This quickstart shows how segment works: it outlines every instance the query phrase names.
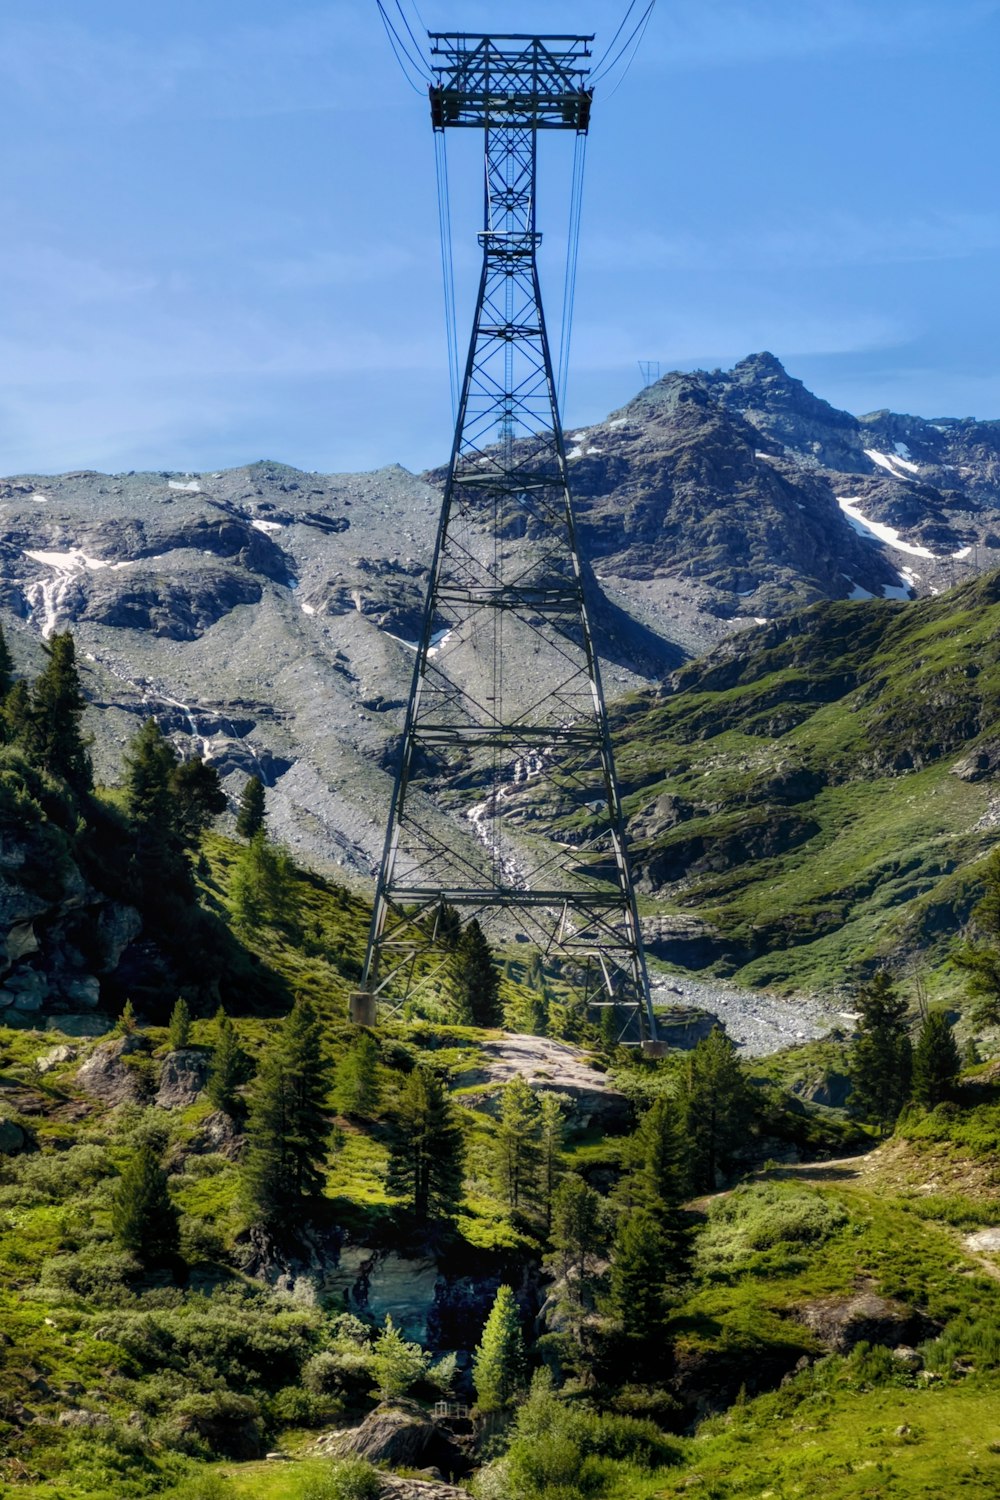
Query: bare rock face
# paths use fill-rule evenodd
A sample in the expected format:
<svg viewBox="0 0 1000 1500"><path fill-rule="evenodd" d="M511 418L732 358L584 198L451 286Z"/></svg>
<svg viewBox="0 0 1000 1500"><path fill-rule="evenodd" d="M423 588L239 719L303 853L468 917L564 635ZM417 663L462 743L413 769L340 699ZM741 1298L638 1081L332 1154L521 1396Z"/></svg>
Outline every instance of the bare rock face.
<svg viewBox="0 0 1000 1500"><path fill-rule="evenodd" d="M136 1097L136 1080L134 1072L123 1059L143 1053L147 1050L146 1039L139 1033L133 1032L99 1045L77 1071L76 1078L78 1085L91 1095L110 1105L117 1105Z"/></svg>
<svg viewBox="0 0 1000 1500"><path fill-rule="evenodd" d="M189 1048L168 1053L161 1064L159 1088L154 1101L160 1108L169 1109L183 1108L195 1101L205 1084L209 1070L209 1059L206 1053L197 1048Z"/></svg>
<svg viewBox="0 0 1000 1500"><path fill-rule="evenodd" d="M483 1096L466 1096L467 1101L490 1113L499 1111L499 1086L508 1083L516 1076L522 1076L534 1091L563 1094L570 1102L570 1121L575 1128L584 1129L598 1120L604 1130L624 1130L630 1121L630 1107L626 1099L609 1085L604 1075L591 1066L582 1050L560 1041L534 1036L509 1035L481 1044L482 1064L460 1075L457 1081L460 1088L484 1084Z"/></svg>
<svg viewBox="0 0 1000 1500"><path fill-rule="evenodd" d="M819 1299L799 1309L798 1316L832 1352L846 1354L860 1342L891 1347L911 1346L919 1342L933 1330L933 1325L913 1308L869 1291L850 1298L834 1297Z"/></svg>
<svg viewBox="0 0 1000 1500"><path fill-rule="evenodd" d="M992 779L1000 768L1000 743L994 740L980 744L952 765L950 772L963 781L971 782Z"/></svg>
<svg viewBox="0 0 1000 1500"><path fill-rule="evenodd" d="M394 1468L431 1468L450 1473L466 1471L467 1460L450 1436L417 1402L402 1398L381 1404L356 1427L327 1434L316 1442L316 1451L338 1457L356 1456ZM401 1480L386 1475L382 1494L403 1500L430 1495L462 1495L466 1492L412 1479Z"/></svg>
<svg viewBox="0 0 1000 1500"><path fill-rule="evenodd" d="M468 1491L448 1484L429 1479L407 1478L391 1475L381 1476L380 1500L467 1500Z"/></svg>

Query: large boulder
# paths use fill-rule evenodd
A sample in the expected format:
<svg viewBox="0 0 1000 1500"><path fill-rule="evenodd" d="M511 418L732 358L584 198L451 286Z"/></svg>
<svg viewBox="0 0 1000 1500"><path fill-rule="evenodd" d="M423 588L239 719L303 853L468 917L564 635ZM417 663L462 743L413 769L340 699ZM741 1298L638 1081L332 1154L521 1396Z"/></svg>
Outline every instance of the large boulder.
<svg viewBox="0 0 1000 1500"><path fill-rule="evenodd" d="M432 1465L445 1472L464 1472L468 1464L460 1449L452 1442L449 1432L437 1423L417 1402L404 1398L397 1398L380 1404L356 1427L332 1432L317 1439L315 1451L335 1457L361 1457L374 1464L385 1464L390 1468L421 1468ZM389 1490L386 1494L401 1493Z"/></svg>
<svg viewBox="0 0 1000 1500"><path fill-rule="evenodd" d="M148 1048L147 1040L140 1032L131 1032L99 1045L76 1072L77 1084L87 1093L107 1104L117 1105L136 1097L137 1074L125 1059L147 1052Z"/></svg>
<svg viewBox="0 0 1000 1500"><path fill-rule="evenodd" d="M913 1346L934 1332L934 1325L912 1308L902 1303L866 1291L851 1297L831 1297L819 1299L800 1308L797 1315L828 1349L839 1354L847 1353L861 1342L895 1348L901 1345Z"/></svg>
<svg viewBox="0 0 1000 1500"><path fill-rule="evenodd" d="M158 1090L154 1102L160 1107L166 1109L182 1108L194 1103L205 1084L209 1070L209 1059L207 1054L195 1047L169 1052L161 1064Z"/></svg>
<svg viewBox="0 0 1000 1500"><path fill-rule="evenodd" d="M0 1116L0 1155L17 1155L30 1149L32 1144L30 1135L26 1130L15 1122Z"/></svg>
<svg viewBox="0 0 1000 1500"><path fill-rule="evenodd" d="M521 1035L506 1035L499 1039L484 1042L479 1045L480 1060L475 1066L459 1075L456 1082L459 1087L468 1088L483 1085L482 1094L465 1095L463 1102L495 1115L500 1109L500 1088L517 1076L522 1076L534 1091L561 1094L567 1099L570 1124L583 1131L596 1122L606 1132L626 1129L632 1117L628 1100L610 1086L604 1074L591 1065L582 1049L550 1038Z"/></svg>

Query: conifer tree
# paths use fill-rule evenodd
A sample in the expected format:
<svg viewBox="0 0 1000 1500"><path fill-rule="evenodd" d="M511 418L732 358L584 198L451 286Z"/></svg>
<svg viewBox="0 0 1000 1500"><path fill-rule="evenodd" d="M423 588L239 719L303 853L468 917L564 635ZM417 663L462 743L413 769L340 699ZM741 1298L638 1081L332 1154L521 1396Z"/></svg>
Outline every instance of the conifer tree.
<svg viewBox="0 0 1000 1500"><path fill-rule="evenodd" d="M176 815L172 779L177 762L176 752L161 731L155 719L150 717L143 724L131 741L125 757L125 804L134 843L137 869L141 879L152 888L164 880L169 880L177 872L179 851L176 834Z"/></svg>
<svg viewBox="0 0 1000 1500"><path fill-rule="evenodd" d="M975 1025L988 1026L1000 1023L1000 847L989 856L983 874L984 895L972 910L971 921L976 936L960 944L953 955L953 961L969 975L969 990L978 1002L971 1016Z"/></svg>
<svg viewBox="0 0 1000 1500"><path fill-rule="evenodd" d="M609 1304L611 1310L627 1337L644 1341L654 1338L661 1332L666 1310L666 1300L663 1284L663 1267L667 1252L657 1219L648 1210L640 1209L622 1217L619 1222L611 1263Z"/></svg>
<svg viewBox="0 0 1000 1500"><path fill-rule="evenodd" d="M391 1317L387 1315L384 1326L377 1338L371 1360L372 1372L376 1379L378 1395L385 1401L402 1395L426 1373L430 1358L416 1342L407 1341L396 1328Z"/></svg>
<svg viewBox="0 0 1000 1500"><path fill-rule="evenodd" d="M237 925L251 930L264 925L276 925L286 918L288 903L288 866L285 857L267 841L263 831L257 831L237 858L230 887L230 904Z"/></svg>
<svg viewBox="0 0 1000 1500"><path fill-rule="evenodd" d="M175 824L179 840L184 847L190 849L196 847L202 835L228 806L216 768L197 755L176 764L171 775L171 785L175 800Z"/></svg>
<svg viewBox="0 0 1000 1500"><path fill-rule="evenodd" d="M440 1081L427 1068L417 1067L408 1076L403 1086L393 1125L386 1185L392 1194L404 1197L418 1221L425 1222L434 1218L451 1219L461 1201L464 1156L462 1133L450 1101Z"/></svg>
<svg viewBox="0 0 1000 1500"><path fill-rule="evenodd" d="M473 1358L473 1381L477 1394L477 1406L483 1414L504 1410L523 1394L527 1386L527 1361L519 1313L512 1289L509 1285L500 1285Z"/></svg>
<svg viewBox="0 0 1000 1500"><path fill-rule="evenodd" d="M546 1235L551 1227L553 1204L556 1190L564 1172L563 1149L565 1135L564 1108L567 1096L546 1092L539 1096L539 1173L538 1189Z"/></svg>
<svg viewBox="0 0 1000 1500"><path fill-rule="evenodd" d="M183 1050L189 1046L191 1035L191 1018L189 1006L183 997L179 997L175 1003L170 1018L168 1030L168 1039L171 1050Z"/></svg>
<svg viewBox="0 0 1000 1500"><path fill-rule="evenodd" d="M857 1114L874 1122L883 1134L892 1126L910 1094L912 1067L912 1049L908 1033L907 1002L897 994L889 974L880 969L857 993L856 1002L860 1017L855 1038L851 1048L849 1067L852 1085L852 1106Z"/></svg>
<svg viewBox="0 0 1000 1500"><path fill-rule="evenodd" d="M92 769L80 723L86 704L81 688L76 662L74 641L71 632L54 633L45 648L47 659L45 667L33 685L23 739L26 751L38 766L50 774L64 779L73 790L83 793L92 788Z"/></svg>
<svg viewBox="0 0 1000 1500"><path fill-rule="evenodd" d="M374 1037L368 1031L362 1031L337 1064L333 1096L336 1108L342 1114L369 1117L377 1110L379 1099L377 1068L379 1049Z"/></svg>
<svg viewBox="0 0 1000 1500"><path fill-rule="evenodd" d="M255 775L250 777L244 786L237 815L236 828L238 836L248 840L264 829L265 819L265 789L261 778Z"/></svg>
<svg viewBox="0 0 1000 1500"><path fill-rule="evenodd" d="M554 1196L551 1232L550 1237L553 1249L552 1261L558 1275L565 1281L568 1300L578 1310L582 1310L589 1298L592 1287L595 1262L606 1248L608 1236L606 1210L602 1198L579 1175L571 1174L561 1182Z"/></svg>
<svg viewBox="0 0 1000 1500"><path fill-rule="evenodd" d="M136 1030L138 1023L134 1006L131 998L126 998L123 1008L116 1023L115 1030L122 1035L127 1035Z"/></svg>
<svg viewBox="0 0 1000 1500"><path fill-rule="evenodd" d="M6 743L18 745L26 749L30 735L30 694L27 682L23 679L17 679L12 685L4 698L0 712L0 738Z"/></svg>
<svg viewBox="0 0 1000 1500"><path fill-rule="evenodd" d="M494 1137L493 1150L496 1178L499 1189L510 1211L514 1213L528 1213L536 1203L540 1162L540 1112L537 1098L521 1075L516 1075L503 1089L499 1119Z"/></svg>
<svg viewBox="0 0 1000 1500"><path fill-rule="evenodd" d="M179 1246L178 1214L169 1197L166 1175L151 1147L143 1145L126 1165L116 1186L112 1204L112 1230L117 1243L140 1258L144 1264L154 1264L166 1261L176 1254Z"/></svg>
<svg viewBox="0 0 1000 1500"><path fill-rule="evenodd" d="M240 1100L239 1087L248 1079L249 1061L245 1053L239 1045L233 1023L220 1006L216 1019L216 1040L205 1088L206 1095L216 1109L230 1116L234 1114Z"/></svg>
<svg viewBox="0 0 1000 1500"><path fill-rule="evenodd" d="M943 1011L935 1009L927 1015L923 1022L913 1054L912 1085L912 1098L929 1110L952 1096L961 1066L959 1055L951 1024Z"/></svg>
<svg viewBox="0 0 1000 1500"><path fill-rule="evenodd" d="M638 1209L652 1215L661 1236L663 1260L661 1280L675 1286L688 1277L692 1256L692 1228L682 1205L691 1185L690 1148L680 1103L672 1097L662 1094L644 1114L632 1142L632 1169L622 1180L615 1193L615 1201L628 1212Z"/></svg>
<svg viewBox="0 0 1000 1500"><path fill-rule="evenodd" d="M323 1170L330 1139L326 1108L330 1071L321 1050L321 1029L312 1005L299 998L283 1023L279 1035L262 1062L251 1103L243 1177L243 1201L254 1222L270 1227L287 1226L302 1211L305 1201L319 1193L325 1180Z"/></svg>
<svg viewBox="0 0 1000 1500"><path fill-rule="evenodd" d="M453 963L455 1002L460 1022L485 1027L498 1026L502 1021L499 977L489 946L477 920L473 918L462 931L457 941Z"/></svg>
<svg viewBox="0 0 1000 1500"><path fill-rule="evenodd" d="M4 700L12 688L14 681L14 665L2 627L0 627L0 703Z"/></svg>
<svg viewBox="0 0 1000 1500"><path fill-rule="evenodd" d="M733 1046L720 1027L716 1028L691 1051L681 1082L680 1097L685 1133L689 1141L693 1187L707 1190L716 1186L716 1173L729 1171L744 1140L750 1113L749 1090Z"/></svg>

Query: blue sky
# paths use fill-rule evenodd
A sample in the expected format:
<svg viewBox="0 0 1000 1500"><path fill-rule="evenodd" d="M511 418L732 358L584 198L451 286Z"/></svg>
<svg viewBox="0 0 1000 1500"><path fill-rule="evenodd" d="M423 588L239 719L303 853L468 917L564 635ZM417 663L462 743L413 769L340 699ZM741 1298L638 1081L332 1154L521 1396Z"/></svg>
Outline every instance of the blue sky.
<svg viewBox="0 0 1000 1500"><path fill-rule="evenodd" d="M311 469L369 468L396 460L416 470L447 456L450 415L438 253L432 134L425 101L409 88L390 53L373 0L145 0L6 0L0 15L3 238L0 242L0 472L51 472L75 467L209 469L270 457ZM589 146L567 422L578 426L625 402L637 387L643 357L669 368L725 365L767 347L822 396L859 413L881 406L932 415L1000 416L1000 203L997 196L999 0L659 0L642 48L619 90L598 89ZM431 29L593 31L609 42L627 0L416 1ZM471 320L479 178L472 139L450 150L460 337ZM558 327L569 141L547 138L540 208L550 326Z"/></svg>

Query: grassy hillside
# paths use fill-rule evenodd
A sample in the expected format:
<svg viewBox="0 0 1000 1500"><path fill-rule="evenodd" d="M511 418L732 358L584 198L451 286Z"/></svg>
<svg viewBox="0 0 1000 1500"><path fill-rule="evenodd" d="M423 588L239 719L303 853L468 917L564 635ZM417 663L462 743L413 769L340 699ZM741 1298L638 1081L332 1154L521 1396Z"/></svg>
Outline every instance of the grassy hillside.
<svg viewBox="0 0 1000 1500"><path fill-rule="evenodd" d="M844 985L877 962L904 963L918 954L930 959L940 991L954 983L941 968L975 897L978 864L995 842L997 822L992 774L1000 732L1000 575L990 575L937 598L911 603L828 604L753 632L677 674L669 697L635 699L622 710L616 729L619 767L646 910L680 914L707 924L696 961L750 984L792 989ZM951 769L971 752L981 752L982 767L966 780ZM687 951L675 942L663 955L683 966Z"/></svg>

